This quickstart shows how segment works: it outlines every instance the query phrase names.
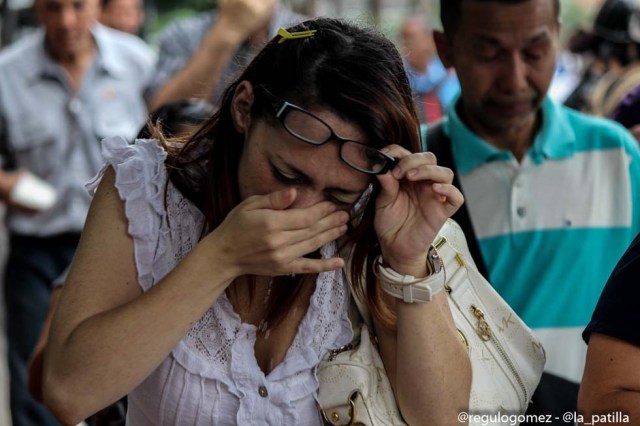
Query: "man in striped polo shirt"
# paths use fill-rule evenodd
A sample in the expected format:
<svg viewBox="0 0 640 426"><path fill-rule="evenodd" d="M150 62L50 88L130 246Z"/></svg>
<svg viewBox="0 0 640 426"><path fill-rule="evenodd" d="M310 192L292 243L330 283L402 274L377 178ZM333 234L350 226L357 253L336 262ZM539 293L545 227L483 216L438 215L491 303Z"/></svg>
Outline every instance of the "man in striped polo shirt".
<svg viewBox="0 0 640 426"><path fill-rule="evenodd" d="M582 375L586 350L581 334L589 319L608 276L629 243L640 230L640 151L637 143L625 129L613 122L584 115L556 104L546 96L554 72L560 26L558 0L440 0L443 31L435 34L438 51L445 66L455 68L461 85L461 93L441 125L445 139L450 141L453 160L482 258L494 287L539 336L547 352L547 373L533 399L534 412L553 414L575 410L578 383Z"/></svg>

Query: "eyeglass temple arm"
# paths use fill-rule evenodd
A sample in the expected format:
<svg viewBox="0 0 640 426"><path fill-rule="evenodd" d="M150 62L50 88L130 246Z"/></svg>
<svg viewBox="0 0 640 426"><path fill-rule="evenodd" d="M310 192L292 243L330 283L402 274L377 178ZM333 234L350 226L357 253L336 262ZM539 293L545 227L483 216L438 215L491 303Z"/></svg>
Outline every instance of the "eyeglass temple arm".
<svg viewBox="0 0 640 426"><path fill-rule="evenodd" d="M287 106L287 102L282 100L278 98L262 85L256 87L264 92L268 99L271 105L276 112L276 116L279 117Z"/></svg>
<svg viewBox="0 0 640 426"><path fill-rule="evenodd" d="M376 174L384 174L393 169L398 164L399 160L395 158L388 155L387 154L388 160L384 167Z"/></svg>

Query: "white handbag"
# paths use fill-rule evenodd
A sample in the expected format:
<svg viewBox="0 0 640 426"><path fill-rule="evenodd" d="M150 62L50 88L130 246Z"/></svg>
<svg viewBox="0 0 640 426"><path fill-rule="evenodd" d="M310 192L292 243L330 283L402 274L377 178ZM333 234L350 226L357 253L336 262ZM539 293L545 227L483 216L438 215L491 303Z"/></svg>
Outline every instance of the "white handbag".
<svg viewBox="0 0 640 426"><path fill-rule="evenodd" d="M543 347L533 333L477 270L469 252L463 232L457 223L449 219L433 242L444 263L449 304L460 337L469 352L472 369L472 383L468 421L471 426L519 424L518 413L524 413L542 374L546 357ZM327 354L316 368L316 374L320 384L317 399L326 423L334 425L362 424L368 426L405 425L400 414L375 341L370 332L372 328L370 315L367 308L352 294L361 316L360 322L352 320L355 335L352 343ZM357 313L350 318L358 317Z"/></svg>

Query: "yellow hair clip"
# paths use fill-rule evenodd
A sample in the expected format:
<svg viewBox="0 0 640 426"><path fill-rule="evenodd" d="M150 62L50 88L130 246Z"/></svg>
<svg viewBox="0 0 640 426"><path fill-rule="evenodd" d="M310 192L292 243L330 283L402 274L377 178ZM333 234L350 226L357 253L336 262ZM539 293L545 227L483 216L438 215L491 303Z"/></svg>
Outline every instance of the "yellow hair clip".
<svg viewBox="0 0 640 426"><path fill-rule="evenodd" d="M294 32L290 32L283 28L278 29L278 35L282 38L278 42L279 44L285 42L283 41L289 40L305 38L311 37L315 34L317 30L311 30Z"/></svg>

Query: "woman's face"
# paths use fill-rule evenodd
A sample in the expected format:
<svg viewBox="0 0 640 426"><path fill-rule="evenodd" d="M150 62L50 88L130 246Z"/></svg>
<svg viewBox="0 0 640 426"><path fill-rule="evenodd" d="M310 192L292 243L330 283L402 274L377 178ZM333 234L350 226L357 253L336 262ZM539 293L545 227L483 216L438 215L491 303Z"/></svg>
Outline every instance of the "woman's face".
<svg viewBox="0 0 640 426"><path fill-rule="evenodd" d="M238 178L240 194L243 200L252 195L262 195L282 189L293 187L297 189L297 197L291 208L301 208L308 207L322 201L331 201L340 209L349 211L374 177L355 170L341 160L339 156L340 144L334 140L321 145L313 145L300 140L288 133L279 121L267 122L261 119L250 124L245 135L245 145L240 161ZM364 134L357 126L342 119L332 112L310 108L309 110L327 123L339 135L349 139L366 142Z"/></svg>

